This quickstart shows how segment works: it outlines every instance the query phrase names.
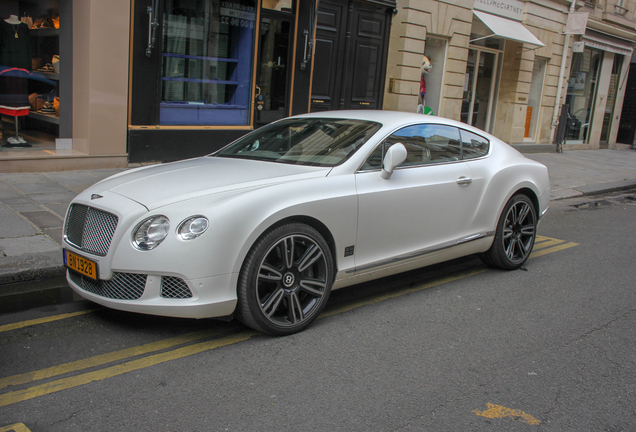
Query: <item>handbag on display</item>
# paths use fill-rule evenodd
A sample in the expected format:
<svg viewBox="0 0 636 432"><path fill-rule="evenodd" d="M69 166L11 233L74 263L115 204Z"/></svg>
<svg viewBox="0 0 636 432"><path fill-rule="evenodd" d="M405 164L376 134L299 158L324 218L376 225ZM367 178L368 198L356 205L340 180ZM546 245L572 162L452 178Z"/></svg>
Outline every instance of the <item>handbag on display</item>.
<svg viewBox="0 0 636 432"><path fill-rule="evenodd" d="M59 73L60 68L59 61L59 55L54 55L52 58L52 65L55 73Z"/></svg>
<svg viewBox="0 0 636 432"><path fill-rule="evenodd" d="M46 99L42 96L38 96L36 99L36 110L40 113L46 101Z"/></svg>
<svg viewBox="0 0 636 432"><path fill-rule="evenodd" d="M29 95L29 101L31 109L31 110L36 111L37 111L38 107L37 106L37 100L40 95L37 93L33 93Z"/></svg>
<svg viewBox="0 0 636 432"><path fill-rule="evenodd" d="M60 104L59 97L55 97L53 102L54 110L55 108L55 113L56 117L59 117L59 112Z"/></svg>

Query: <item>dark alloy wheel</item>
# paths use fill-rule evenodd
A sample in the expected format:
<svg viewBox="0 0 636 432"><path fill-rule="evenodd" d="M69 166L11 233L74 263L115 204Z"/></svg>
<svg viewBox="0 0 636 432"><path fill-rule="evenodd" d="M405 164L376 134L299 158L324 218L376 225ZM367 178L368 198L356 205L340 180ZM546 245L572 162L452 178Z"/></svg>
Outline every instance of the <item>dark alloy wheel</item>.
<svg viewBox="0 0 636 432"><path fill-rule="evenodd" d="M490 249L481 256L482 260L488 265L509 270L518 269L525 263L533 249L536 235L537 221L536 212L533 202L525 195L519 194L512 197L506 205L498 223L494 241Z"/></svg>
<svg viewBox="0 0 636 432"><path fill-rule="evenodd" d="M331 252L328 245L321 235L312 227L299 223L291 223L268 230L253 246L245 261L239 278L238 293L239 303L237 309L239 318L248 326L265 333L273 335L286 335L301 331L313 321L324 307L329 296L334 275L334 266Z"/></svg>

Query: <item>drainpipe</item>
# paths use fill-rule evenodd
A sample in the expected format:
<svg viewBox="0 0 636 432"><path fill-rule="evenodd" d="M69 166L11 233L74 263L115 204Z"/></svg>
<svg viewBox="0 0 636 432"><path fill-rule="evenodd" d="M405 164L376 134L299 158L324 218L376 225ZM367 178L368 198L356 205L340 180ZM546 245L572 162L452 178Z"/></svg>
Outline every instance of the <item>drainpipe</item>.
<svg viewBox="0 0 636 432"><path fill-rule="evenodd" d="M554 144L555 135L559 117L559 109L561 104L560 102L566 67L567 56L571 35L566 33L563 48L558 85L551 126L550 139L550 144ZM576 0L571 0L570 6L568 14L575 11Z"/></svg>

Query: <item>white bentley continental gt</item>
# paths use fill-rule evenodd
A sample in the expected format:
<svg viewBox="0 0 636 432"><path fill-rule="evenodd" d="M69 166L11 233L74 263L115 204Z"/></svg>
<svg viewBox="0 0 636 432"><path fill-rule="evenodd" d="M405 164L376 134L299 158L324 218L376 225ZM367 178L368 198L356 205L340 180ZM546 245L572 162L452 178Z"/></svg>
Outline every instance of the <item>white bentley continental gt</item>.
<svg viewBox="0 0 636 432"><path fill-rule="evenodd" d="M324 308L331 290L477 253L488 266L515 270L524 264L533 248L538 223L549 207L550 189L547 167L528 159L497 138L465 124L437 117L391 111L339 111L308 114L284 119L255 130L209 156L129 170L99 182L75 197L66 214L63 236L63 253L69 285L84 298L114 309L175 317L236 317L249 327L273 335L286 335L305 329Z"/></svg>

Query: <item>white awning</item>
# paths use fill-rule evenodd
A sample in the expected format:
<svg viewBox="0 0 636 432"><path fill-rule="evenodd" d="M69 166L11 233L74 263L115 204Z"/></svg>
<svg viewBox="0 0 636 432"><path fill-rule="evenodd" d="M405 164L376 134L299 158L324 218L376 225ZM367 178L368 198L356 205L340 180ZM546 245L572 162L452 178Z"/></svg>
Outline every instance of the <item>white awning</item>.
<svg viewBox="0 0 636 432"><path fill-rule="evenodd" d="M473 10L474 15L487 27L494 33L488 36L469 41L472 42L489 37L495 36L531 45L535 48L544 47L545 45L526 28L522 23L493 15L481 11Z"/></svg>

